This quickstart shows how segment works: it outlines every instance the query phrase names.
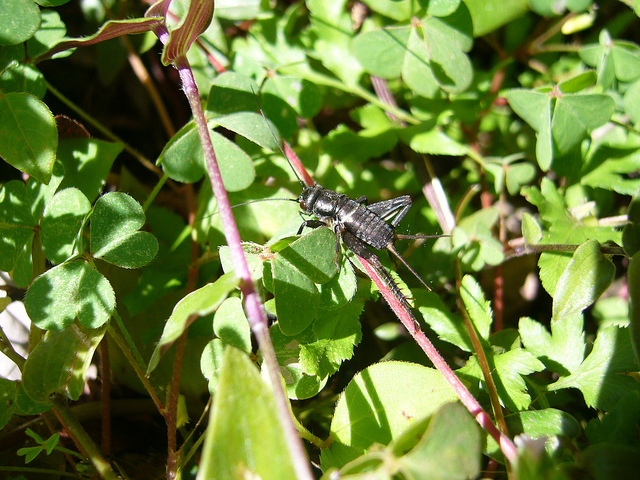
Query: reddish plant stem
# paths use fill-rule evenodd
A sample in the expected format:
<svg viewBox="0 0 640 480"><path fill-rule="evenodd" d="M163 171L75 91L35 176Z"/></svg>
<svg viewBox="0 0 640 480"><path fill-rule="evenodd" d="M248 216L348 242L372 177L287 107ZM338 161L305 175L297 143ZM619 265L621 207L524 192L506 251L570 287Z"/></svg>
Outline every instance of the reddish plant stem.
<svg viewBox="0 0 640 480"><path fill-rule="evenodd" d="M445 378L459 397L461 401L484 430L496 440L507 460L512 463L515 461L517 452L515 446L508 437L500 432L480 405L458 378L430 341L420 329L416 329L413 314L396 299L373 265L363 258L358 256L367 274L376 285L394 312L417 343L422 349L436 368Z"/></svg>
<svg viewBox="0 0 640 480"><path fill-rule="evenodd" d="M236 274L241 279L240 288L243 294L246 312L263 357L264 362L274 393L278 416L285 435L290 457L298 480L310 480L314 478L301 440L291 417L289 403L283 387L273 346L269 335L266 317L258 294L252 281L242 246L240 237L228 197L225 190L201 103L197 86L187 60L184 58L175 63L182 81L185 93L190 104L201 143L212 188L216 198L227 244L230 250Z"/></svg>

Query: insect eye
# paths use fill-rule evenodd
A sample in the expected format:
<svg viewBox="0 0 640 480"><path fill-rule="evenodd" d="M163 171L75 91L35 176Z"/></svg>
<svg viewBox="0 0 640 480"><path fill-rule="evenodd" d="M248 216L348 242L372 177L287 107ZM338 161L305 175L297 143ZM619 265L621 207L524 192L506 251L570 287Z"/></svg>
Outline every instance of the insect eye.
<svg viewBox="0 0 640 480"><path fill-rule="evenodd" d="M300 204L301 209L305 210L305 211L307 210L307 206L305 202L306 201L301 201Z"/></svg>

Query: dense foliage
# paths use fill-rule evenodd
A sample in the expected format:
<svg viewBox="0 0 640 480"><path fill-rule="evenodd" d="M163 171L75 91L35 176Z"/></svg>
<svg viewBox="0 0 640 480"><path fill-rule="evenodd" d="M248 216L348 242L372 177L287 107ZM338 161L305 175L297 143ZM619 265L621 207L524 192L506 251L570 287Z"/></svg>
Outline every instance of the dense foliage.
<svg viewBox="0 0 640 480"><path fill-rule="evenodd" d="M431 479L436 478L630 478L640 470L640 308L640 56L639 2L522 0L308 0L287 4L259 0L222 2L163 0L152 6L126 1L4 0L0 3L0 269L11 277L0 307L22 300L31 323L26 355L0 330L0 348L21 371L21 381L0 377L0 469L7 478L101 477L106 478L311 478ZM430 291L384 251L375 253L409 301L420 328L399 321L379 298L395 291L372 283L365 259L337 243L331 228L297 230L304 219L296 202L303 178L370 204L409 194L414 204L395 231L400 234L446 234L436 240L399 240L395 246L430 287ZM505 441L492 434L484 413L472 412L460 389L466 387L494 421ZM423 330L464 385L459 387L420 339ZM286 398L274 380L280 372ZM297 449L300 435L309 460ZM238 230L227 214L230 201ZM212 144L222 182L217 181Z"/></svg>

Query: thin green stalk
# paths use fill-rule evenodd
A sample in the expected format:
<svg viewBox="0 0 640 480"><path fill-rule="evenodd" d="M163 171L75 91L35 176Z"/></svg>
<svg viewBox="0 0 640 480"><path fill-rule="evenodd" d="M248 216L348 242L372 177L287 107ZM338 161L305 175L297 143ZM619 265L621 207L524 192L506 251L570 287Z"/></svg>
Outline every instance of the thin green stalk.
<svg viewBox="0 0 640 480"><path fill-rule="evenodd" d="M157 391L146 376L146 367L143 362L139 362L129 347L127 342L121 334L111 325L108 325L107 331L116 343L129 362L159 411L164 417L165 413L165 406L158 396Z"/></svg>
<svg viewBox="0 0 640 480"><path fill-rule="evenodd" d="M278 69L282 74L292 73L311 82L340 90L358 96L363 99L392 114L397 118L410 124L414 125L421 124L420 120L403 110L395 106L387 104L381 100L374 94L358 85L351 86L344 83L331 77L314 71L298 69L284 66ZM288 71L293 69L293 72Z"/></svg>
<svg viewBox="0 0 640 480"><path fill-rule="evenodd" d="M162 188L169 178L166 172L159 180L156 184L153 189L148 196L143 205L143 211L146 212Z"/></svg>
<svg viewBox="0 0 640 480"><path fill-rule="evenodd" d="M53 405L57 414L63 423L75 440L86 454L88 458L104 480L118 480L119 478L109 463L103 456L99 448L84 429L80 423L72 413L65 401L57 396L53 396Z"/></svg>
<svg viewBox="0 0 640 480"><path fill-rule="evenodd" d="M22 371L25 362L25 358L21 356L18 352L16 352L7 336L5 334L0 326L0 353L4 354L7 357L16 364L20 371Z"/></svg>

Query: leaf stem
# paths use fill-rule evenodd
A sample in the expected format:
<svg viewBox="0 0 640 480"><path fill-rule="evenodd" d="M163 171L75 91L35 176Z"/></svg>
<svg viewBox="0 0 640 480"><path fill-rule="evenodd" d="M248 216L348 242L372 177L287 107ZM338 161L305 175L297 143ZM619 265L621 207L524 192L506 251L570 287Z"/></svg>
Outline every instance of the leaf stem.
<svg viewBox="0 0 640 480"><path fill-rule="evenodd" d="M116 343L127 359L134 370L137 376L149 394L159 413L164 416L165 412L165 406L158 396L156 390L149 380L145 375L146 367L144 363L140 363L129 347L127 342L113 326L109 324L107 328L107 331Z"/></svg>
<svg viewBox="0 0 640 480"><path fill-rule="evenodd" d="M103 456L98 447L84 429L80 423L72 413L66 403L59 396L54 396L53 401L54 411L60 420L72 437L74 441L86 454L89 459L100 475L103 480L118 480L118 477L111 466Z"/></svg>

